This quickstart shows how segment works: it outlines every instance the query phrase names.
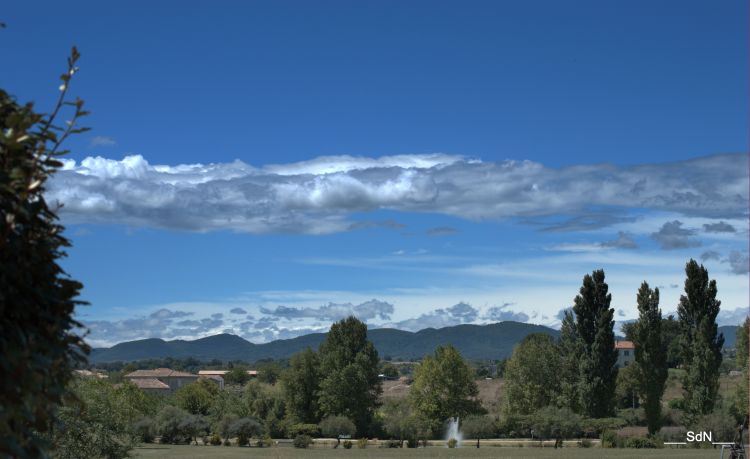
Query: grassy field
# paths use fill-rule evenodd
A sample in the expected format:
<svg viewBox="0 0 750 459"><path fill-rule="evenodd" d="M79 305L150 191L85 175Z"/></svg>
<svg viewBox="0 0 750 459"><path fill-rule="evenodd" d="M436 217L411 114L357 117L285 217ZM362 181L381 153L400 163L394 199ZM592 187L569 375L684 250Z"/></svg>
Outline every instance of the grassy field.
<svg viewBox="0 0 750 459"><path fill-rule="evenodd" d="M719 458L720 450L678 449L658 449L654 450L634 449L567 448L556 450L552 448L520 448L506 447L500 448L486 447L478 449L471 447L464 447L457 449L434 447L414 449L390 449L372 448L347 450L343 449L317 448L303 450L289 447L263 448L249 448L214 446L199 446L145 445L135 450L134 458L185 459L206 459L211 458L226 459L252 457L257 458L277 458L281 459L294 458L397 458L402 457L447 458L560 458L564 459L581 458L601 458L608 457L624 459L670 459Z"/></svg>

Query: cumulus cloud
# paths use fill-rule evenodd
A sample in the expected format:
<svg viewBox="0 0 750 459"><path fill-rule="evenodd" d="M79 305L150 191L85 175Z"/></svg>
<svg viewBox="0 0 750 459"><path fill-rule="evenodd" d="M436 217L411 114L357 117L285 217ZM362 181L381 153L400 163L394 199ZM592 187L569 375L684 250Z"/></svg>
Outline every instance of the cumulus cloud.
<svg viewBox="0 0 750 459"><path fill-rule="evenodd" d="M103 320L84 321L84 325L88 332L86 340L94 346L108 346L119 342L150 338L200 337L212 333L218 333L223 325L223 320L214 318L175 320L193 315L193 312L178 311L166 309L161 309L146 316L113 321Z"/></svg>
<svg viewBox="0 0 750 459"><path fill-rule="evenodd" d="M440 328L458 325L464 323L471 323L477 319L479 312L471 306L462 302L445 309L441 308L421 315L417 317L404 320L388 325L399 329L412 331L416 331L427 328Z"/></svg>
<svg viewBox="0 0 750 459"><path fill-rule="evenodd" d="M731 224L721 221L717 223L705 224L703 225L704 231L710 233L733 233L737 231Z"/></svg>
<svg viewBox="0 0 750 459"><path fill-rule="evenodd" d="M696 247L701 245L700 241L693 239L692 236L697 232L693 229L683 228L683 223L677 220L669 222L665 222L659 230L651 235L654 240L658 242L662 249L668 250L673 249Z"/></svg>
<svg viewBox="0 0 750 459"><path fill-rule="evenodd" d="M741 307L733 310L729 310L721 309L717 317L717 324L721 326L728 325L741 325L748 316L749 308L745 307Z"/></svg>
<svg viewBox="0 0 750 459"><path fill-rule="evenodd" d="M243 315L247 314L247 311L245 309L238 307L231 309L230 312L232 314L236 314Z"/></svg>
<svg viewBox="0 0 750 459"><path fill-rule="evenodd" d="M726 261L730 266L731 270L734 274L738 274L743 275L748 274L750 267L750 260L747 252L735 251L731 251Z"/></svg>
<svg viewBox="0 0 750 459"><path fill-rule="evenodd" d="M291 319L311 318L336 321L352 315L364 321L379 318L383 320L389 320L394 308L393 304L373 299L355 306L350 303L329 303L318 308L303 307L299 308L282 306L278 306L274 309L260 307L261 313L280 318Z"/></svg>
<svg viewBox="0 0 750 459"><path fill-rule="evenodd" d="M526 322L529 320L529 316L522 312L514 312L507 309L514 304L512 303L505 303L502 305L489 308L484 314L483 319L495 322L507 321Z"/></svg>
<svg viewBox="0 0 750 459"><path fill-rule="evenodd" d="M355 230L358 224L350 216L383 209L405 212L431 212L473 220L515 218L527 221L557 216L568 218L551 225L548 229L558 231L607 226L627 219L627 210L651 209L714 218L744 217L747 213L746 154L709 156L680 162L623 167L603 164L553 168L531 161L484 162L450 154L389 156L374 158L342 156L317 158L299 163L254 167L239 161L215 164L153 165L140 155L128 156L120 161L92 156L79 163L69 159L48 185L48 199L65 204L60 214L71 223L112 223L197 231L230 230L253 233L284 232L318 234Z"/></svg>

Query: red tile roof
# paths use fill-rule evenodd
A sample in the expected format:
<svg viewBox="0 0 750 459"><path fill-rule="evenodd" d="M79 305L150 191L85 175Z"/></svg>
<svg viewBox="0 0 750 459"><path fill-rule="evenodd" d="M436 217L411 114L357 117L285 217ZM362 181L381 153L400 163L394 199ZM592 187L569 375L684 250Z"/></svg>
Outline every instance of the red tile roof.
<svg viewBox="0 0 750 459"><path fill-rule="evenodd" d="M167 368L158 368L151 370L137 370L128 374L123 377L128 378L149 378L172 377L190 377L197 378L198 376L193 374L177 371Z"/></svg>
<svg viewBox="0 0 750 459"><path fill-rule="evenodd" d="M634 349L635 347L633 342L631 341L616 341L615 345L615 349Z"/></svg>
<svg viewBox="0 0 750 459"><path fill-rule="evenodd" d="M141 389L170 389L170 386L162 382L157 379L147 378L134 378L131 382Z"/></svg>

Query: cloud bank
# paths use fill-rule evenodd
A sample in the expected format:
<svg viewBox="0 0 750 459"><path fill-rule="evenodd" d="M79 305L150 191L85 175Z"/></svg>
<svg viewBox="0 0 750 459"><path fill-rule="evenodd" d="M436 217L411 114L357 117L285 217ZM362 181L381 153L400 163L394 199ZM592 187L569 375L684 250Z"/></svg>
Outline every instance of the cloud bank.
<svg viewBox="0 0 750 459"><path fill-rule="evenodd" d="M552 168L530 161L485 162L454 155L432 154L371 158L344 156L324 157L297 163L254 167L240 161L216 164L153 165L140 155L128 156L120 161L92 156L79 163L65 159L65 167L48 183L47 198L64 204L60 214L69 223L109 223L194 231L228 230L252 233L278 232L320 234L348 231L366 225L351 216L384 209L406 212L430 212L474 220L563 216L569 219L556 230L565 230L565 225L607 226L624 220L626 211L648 209L676 212L684 215L729 219L748 215L747 156L743 154L718 155L677 162L623 167L604 164ZM725 225L707 226L706 231L729 231ZM680 244L665 239L664 245Z"/></svg>

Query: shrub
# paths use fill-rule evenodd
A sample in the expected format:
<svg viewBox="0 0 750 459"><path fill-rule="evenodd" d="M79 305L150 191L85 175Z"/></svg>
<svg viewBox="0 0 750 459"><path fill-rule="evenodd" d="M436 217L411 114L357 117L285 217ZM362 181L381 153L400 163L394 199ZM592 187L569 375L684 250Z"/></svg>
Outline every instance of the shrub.
<svg viewBox="0 0 750 459"><path fill-rule="evenodd" d="M356 431L356 427L352 421L348 418L343 416L329 416L322 420L319 425L321 433L327 437L337 438L341 435L354 435Z"/></svg>
<svg viewBox="0 0 750 459"><path fill-rule="evenodd" d="M366 448L368 443L368 439L366 438L361 438L357 440L357 448L361 449L365 449Z"/></svg>
<svg viewBox="0 0 750 459"><path fill-rule="evenodd" d="M222 441L219 435L217 434L212 434L209 440L210 445L217 446L222 444Z"/></svg>
<svg viewBox="0 0 750 459"><path fill-rule="evenodd" d="M296 448L308 448L313 442L312 438L309 435L301 434L295 437L293 441L293 446Z"/></svg>
<svg viewBox="0 0 750 459"><path fill-rule="evenodd" d="M226 438L223 442L223 445L226 446L231 446L231 442L230 439Z"/></svg>
<svg viewBox="0 0 750 459"><path fill-rule="evenodd" d="M274 443L272 439L269 435L267 435L262 438L258 439L256 442L256 446L259 447L269 447L274 446Z"/></svg>
<svg viewBox="0 0 750 459"><path fill-rule="evenodd" d="M604 448L613 448L617 447L618 438L615 432L611 430L607 430L602 432L600 437L601 441L601 446Z"/></svg>
<svg viewBox="0 0 750 459"><path fill-rule="evenodd" d="M413 438L409 438L406 443L408 448L417 448L418 446L418 440Z"/></svg>
<svg viewBox="0 0 750 459"><path fill-rule="evenodd" d="M629 437L625 442L625 448L657 448L658 446L655 441L649 438L643 437Z"/></svg>
<svg viewBox="0 0 750 459"><path fill-rule="evenodd" d="M158 413L156 423L158 432L161 437L161 443L168 444L181 444L190 442L190 437L186 435L181 427L182 422L190 415L186 412L174 406L166 406Z"/></svg>
<svg viewBox="0 0 750 459"><path fill-rule="evenodd" d="M592 446L592 444L590 440L585 438L578 442L578 446L582 448L588 448Z"/></svg>
<svg viewBox="0 0 750 459"><path fill-rule="evenodd" d="M135 422L133 427L140 441L144 443L152 443L154 440L156 430L156 426L154 420L149 417L144 417Z"/></svg>
<svg viewBox="0 0 750 459"><path fill-rule="evenodd" d="M351 449L353 445L353 443L349 440L345 440L343 443L343 447L346 449Z"/></svg>
<svg viewBox="0 0 750 459"><path fill-rule="evenodd" d="M382 447L387 448L397 448L401 447L401 442L397 440L386 440L386 441L382 443Z"/></svg>
<svg viewBox="0 0 750 459"><path fill-rule="evenodd" d="M454 438L452 438L448 440L447 444L448 448L456 448L458 441Z"/></svg>
<svg viewBox="0 0 750 459"><path fill-rule="evenodd" d="M307 424L302 423L298 424L294 424L288 427L287 431L287 435L290 439L300 435L306 435L312 437L318 436L320 432L319 428L317 424Z"/></svg>
<svg viewBox="0 0 750 459"><path fill-rule="evenodd" d="M246 417L244 418L240 418L231 425L230 430L231 434L237 437L239 446L244 446L248 444L251 437L257 437L263 433L263 428L259 422L254 418Z"/></svg>

